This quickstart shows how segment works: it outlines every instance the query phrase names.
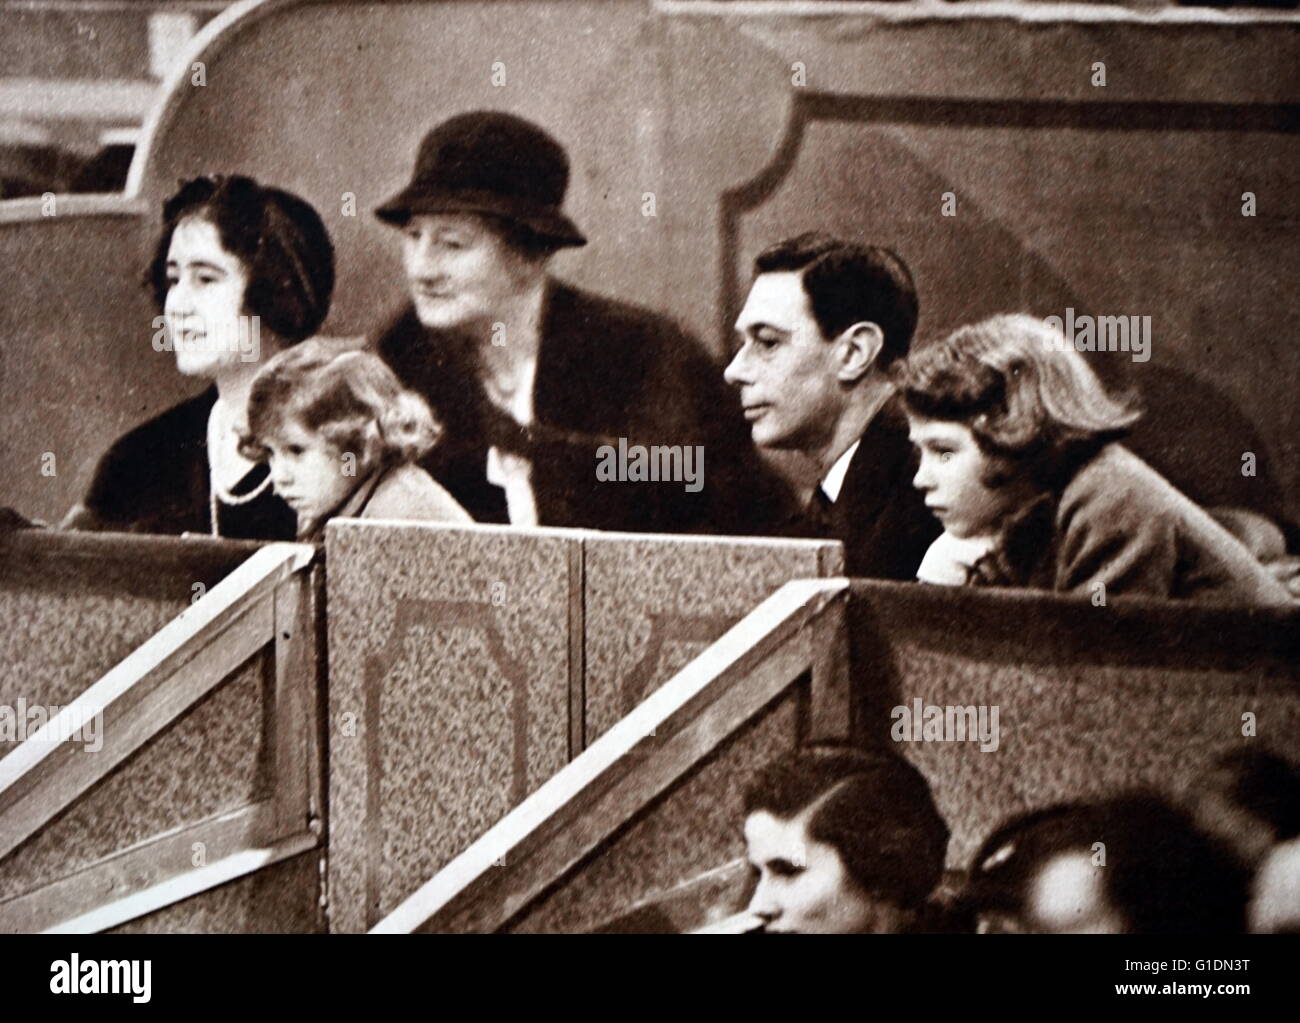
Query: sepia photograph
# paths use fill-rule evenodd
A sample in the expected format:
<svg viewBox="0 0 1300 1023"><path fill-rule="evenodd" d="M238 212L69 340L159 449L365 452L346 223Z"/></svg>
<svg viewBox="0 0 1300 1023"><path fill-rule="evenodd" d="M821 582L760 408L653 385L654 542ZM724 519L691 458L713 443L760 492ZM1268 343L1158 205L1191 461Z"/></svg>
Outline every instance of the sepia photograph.
<svg viewBox="0 0 1300 1023"><path fill-rule="evenodd" d="M24 945L34 998L93 994L162 1005L171 934L910 934L868 947L880 971L946 957L992 971L1007 953L984 934L1107 934L1061 964L1069 938L1032 938L1016 951L1103 1005L1163 996L1253 1012L1280 994L1300 929L1300 319L1300 12L1295 0L243 0L6 0L0 17L0 934L65 936ZM274 954L421 962L419 946L389 952L275 938Z"/></svg>

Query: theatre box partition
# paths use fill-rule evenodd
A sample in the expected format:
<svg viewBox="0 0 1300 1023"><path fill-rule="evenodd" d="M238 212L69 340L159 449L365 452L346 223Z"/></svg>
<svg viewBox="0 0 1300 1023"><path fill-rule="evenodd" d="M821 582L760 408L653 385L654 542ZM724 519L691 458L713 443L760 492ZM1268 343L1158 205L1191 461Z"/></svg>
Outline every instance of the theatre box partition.
<svg viewBox="0 0 1300 1023"><path fill-rule="evenodd" d="M0 927L10 930L366 930L406 920L436 928L441 916L402 909L487 841L502 848L468 886L456 881L457 918L507 930L594 930L611 924L676 930L743 903L739 795L753 767L805 739L848 735L903 752L926 774L953 833L948 866L962 870L979 840L1008 813L1144 784L1178 795L1216 753L1257 744L1300 759L1300 613L1091 599L842 580L838 544L340 521L329 526L324 553L296 545L20 531L0 535L0 609L10 623L0 664L0 705L104 711L98 743L0 742ZM970 708L997 732L973 739L922 742L894 725L915 705ZM531 894L518 905L493 901L516 880ZM541 801L546 810L521 831L516 819Z"/></svg>

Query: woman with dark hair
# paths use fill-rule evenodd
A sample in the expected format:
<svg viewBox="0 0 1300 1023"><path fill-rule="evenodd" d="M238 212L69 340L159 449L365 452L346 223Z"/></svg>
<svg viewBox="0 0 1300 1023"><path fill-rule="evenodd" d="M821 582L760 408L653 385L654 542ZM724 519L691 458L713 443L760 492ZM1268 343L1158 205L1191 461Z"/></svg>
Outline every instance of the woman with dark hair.
<svg viewBox="0 0 1300 1023"><path fill-rule="evenodd" d="M964 328L913 354L903 372L900 390L921 464L913 482L945 529L924 558L917 577L929 582L1037 588L1099 596L1126 594L1258 604L1286 604L1290 595L1230 533L1118 441L1141 415L1130 401L1109 395L1065 336L1046 322L1024 315L1004 315Z"/></svg>
<svg viewBox="0 0 1300 1023"><path fill-rule="evenodd" d="M744 795L744 830L748 857L757 882L748 908L768 933L893 933L925 929L932 910L928 900L942 876L950 831L937 810L927 780L907 761L892 753L866 752L848 746L828 743L804 748L770 762L755 775Z"/></svg>
<svg viewBox="0 0 1300 1023"><path fill-rule="evenodd" d="M180 373L210 381L208 389L128 432L114 443L100 460L87 494L63 521L64 528L150 533L198 532L245 539L294 539L297 516L272 489L268 467L245 459L239 449L249 388L262 365L280 351L311 336L326 318L334 286L333 244L316 210L301 198L242 176L215 176L186 181L163 207L163 225L145 281L161 314L155 321L154 349L173 352Z"/></svg>

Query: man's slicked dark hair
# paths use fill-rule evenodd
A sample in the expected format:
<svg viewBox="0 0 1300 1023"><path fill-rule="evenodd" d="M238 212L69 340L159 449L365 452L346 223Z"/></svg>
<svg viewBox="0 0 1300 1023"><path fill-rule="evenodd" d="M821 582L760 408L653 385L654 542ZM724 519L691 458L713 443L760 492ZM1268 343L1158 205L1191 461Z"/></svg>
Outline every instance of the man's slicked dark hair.
<svg viewBox="0 0 1300 1023"><path fill-rule="evenodd" d="M849 874L866 892L883 894L906 908L919 908L941 880L950 831L937 810L927 780L914 766L893 752L867 752L849 745L828 743L805 747L772 761L757 772L744 793L744 815L765 811L782 820L793 820L810 807L814 809L806 824L807 837L835 848Z"/></svg>
<svg viewBox="0 0 1300 1023"><path fill-rule="evenodd" d="M758 255L754 264L755 273L799 272L814 317L824 337L832 339L857 322L873 322L880 327L884 340L877 364L883 371L908 354L917 323L919 306L915 284L906 263L890 249L845 241L820 232L810 232L773 244Z"/></svg>

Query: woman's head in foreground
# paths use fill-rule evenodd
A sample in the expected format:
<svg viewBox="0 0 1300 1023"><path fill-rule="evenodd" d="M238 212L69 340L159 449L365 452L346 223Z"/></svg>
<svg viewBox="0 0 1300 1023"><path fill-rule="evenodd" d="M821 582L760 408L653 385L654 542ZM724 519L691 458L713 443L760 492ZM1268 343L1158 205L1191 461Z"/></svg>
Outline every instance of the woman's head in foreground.
<svg viewBox="0 0 1300 1023"><path fill-rule="evenodd" d="M889 933L905 928L920 910L942 875L949 831L936 808L926 780L910 763L891 753L867 752L849 746L828 744L804 748L773 761L756 774L744 796L746 852L757 881L749 909L763 920L766 931L792 933Z"/></svg>
<svg viewBox="0 0 1300 1023"><path fill-rule="evenodd" d="M1249 875L1227 848L1197 828L1192 818L1155 793L1138 791L1094 803L1062 804L1014 816L987 839L973 859L963 903L981 932L1181 934L1196 933L1239 933L1244 929Z"/></svg>

